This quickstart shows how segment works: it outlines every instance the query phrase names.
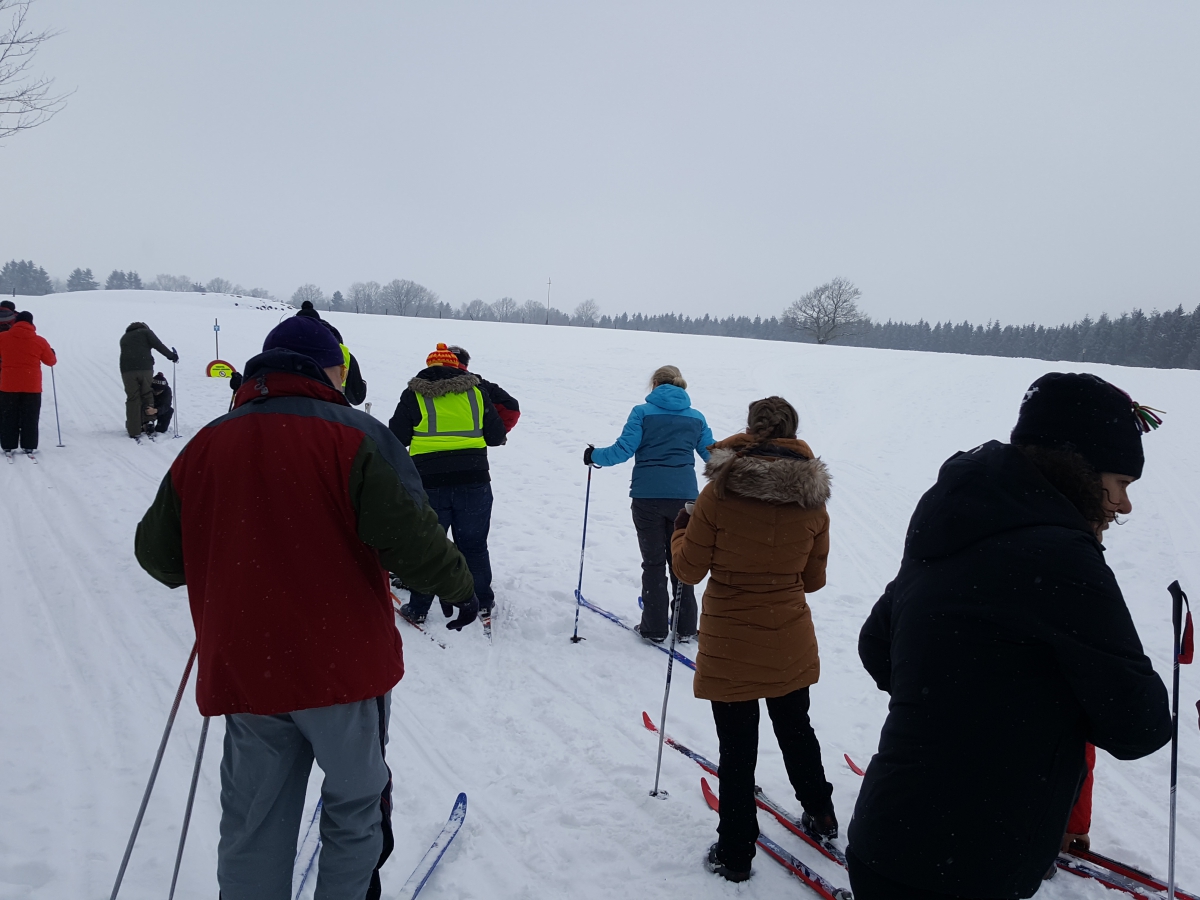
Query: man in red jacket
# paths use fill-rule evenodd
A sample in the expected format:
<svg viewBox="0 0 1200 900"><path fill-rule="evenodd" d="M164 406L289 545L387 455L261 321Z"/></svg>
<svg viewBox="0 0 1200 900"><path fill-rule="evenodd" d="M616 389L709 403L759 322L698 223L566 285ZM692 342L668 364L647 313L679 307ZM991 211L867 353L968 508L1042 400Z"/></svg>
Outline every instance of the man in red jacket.
<svg viewBox="0 0 1200 900"><path fill-rule="evenodd" d="M42 383L41 364L54 366L57 360L53 350L45 339L36 333L31 312L23 311L14 316L14 323L8 331L0 332L0 448L11 462L18 444L27 456L33 456L38 446Z"/></svg>
<svg viewBox="0 0 1200 900"><path fill-rule="evenodd" d="M384 758L391 690L403 675L401 639L395 625L385 569L459 607L459 617L447 626L459 630L477 616L478 604L467 564L440 527L405 448L379 421L350 407L341 392L344 359L335 337L317 321L290 317L268 334L263 353L248 361L233 411L202 428L175 461L136 532L137 561L155 578L173 588L186 584L198 643L197 700L203 716L226 716L217 876L223 900L288 897L308 775L314 758L325 774L317 896L379 898L379 869L391 851L390 773Z"/></svg>

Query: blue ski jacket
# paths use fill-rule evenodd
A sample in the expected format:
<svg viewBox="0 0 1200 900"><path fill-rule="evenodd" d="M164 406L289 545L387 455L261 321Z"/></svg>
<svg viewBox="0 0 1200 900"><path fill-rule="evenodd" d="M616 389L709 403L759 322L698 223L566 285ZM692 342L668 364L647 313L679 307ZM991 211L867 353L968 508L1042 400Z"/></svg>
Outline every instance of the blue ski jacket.
<svg viewBox="0 0 1200 900"><path fill-rule="evenodd" d="M591 459L595 465L603 467L615 466L635 457L630 494L634 498L682 499L691 500L698 496L694 452L707 462L709 456L708 447L714 443L713 435L703 415L691 406L690 398L684 389L668 384L655 387L646 398L646 403L633 408L618 440L612 446L594 449Z"/></svg>

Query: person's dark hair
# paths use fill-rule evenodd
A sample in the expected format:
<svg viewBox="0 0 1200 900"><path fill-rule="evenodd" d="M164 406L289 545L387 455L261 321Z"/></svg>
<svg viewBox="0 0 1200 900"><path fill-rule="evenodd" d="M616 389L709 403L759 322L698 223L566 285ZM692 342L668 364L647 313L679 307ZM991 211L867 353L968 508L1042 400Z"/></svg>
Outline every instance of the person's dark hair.
<svg viewBox="0 0 1200 900"><path fill-rule="evenodd" d="M462 347L455 345L451 345L447 349L456 356L463 367L468 367L471 358L469 353Z"/></svg>
<svg viewBox="0 0 1200 900"><path fill-rule="evenodd" d="M796 438L799 422L797 411L789 402L777 395L750 402L747 423L747 432L758 441L767 441L780 438Z"/></svg>
<svg viewBox="0 0 1200 900"><path fill-rule="evenodd" d="M23 322L31 324L33 323L33 314L29 311L22 311L17 313L15 320L17 322Z"/></svg>
<svg viewBox="0 0 1200 900"><path fill-rule="evenodd" d="M724 499L728 479L736 461L746 456L758 456L780 454L788 456L796 456L793 452L770 444L777 439L796 439L799 421L797 410L782 397L772 396L751 402L749 406L746 432L754 441L731 455L709 476L717 499Z"/></svg>
<svg viewBox="0 0 1200 900"><path fill-rule="evenodd" d="M1085 457L1069 448L1053 448L1031 445L1014 445L1026 457L1052 486L1065 496L1089 523L1100 525L1113 520L1115 516L1105 510L1103 502L1104 493L1100 475Z"/></svg>

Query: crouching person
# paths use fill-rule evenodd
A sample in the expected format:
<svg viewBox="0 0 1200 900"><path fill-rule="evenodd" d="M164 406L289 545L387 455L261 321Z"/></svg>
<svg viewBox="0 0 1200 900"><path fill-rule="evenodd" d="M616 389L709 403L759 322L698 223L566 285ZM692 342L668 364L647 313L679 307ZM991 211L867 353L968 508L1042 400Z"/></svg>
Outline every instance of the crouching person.
<svg viewBox="0 0 1200 900"><path fill-rule="evenodd" d="M222 900L288 898L309 770L315 759L325 774L317 897L379 898L379 869L391 851L391 779L385 756L391 690L403 675L401 638L395 627L385 569L460 608L452 627L461 628L475 618L478 608L468 567L440 527L405 448L380 422L349 407L341 392L345 363L336 339L319 322L291 317L268 334L261 354L248 361L233 411L202 428L174 462L136 533L136 556L148 573L171 588L186 584L198 643L197 703L203 716L226 716L221 798L222 814L217 873Z"/></svg>

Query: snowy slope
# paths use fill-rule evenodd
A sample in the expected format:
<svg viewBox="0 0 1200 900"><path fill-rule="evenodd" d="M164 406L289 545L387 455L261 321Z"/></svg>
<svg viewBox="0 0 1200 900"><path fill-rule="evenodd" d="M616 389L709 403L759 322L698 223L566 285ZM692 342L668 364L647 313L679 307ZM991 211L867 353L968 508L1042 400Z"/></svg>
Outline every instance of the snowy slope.
<svg viewBox="0 0 1200 900"><path fill-rule="evenodd" d="M802 434L835 473L829 586L811 598L822 654L822 681L813 689L813 716L843 826L852 812L858 779L840 762L843 751L865 762L873 751L887 704L856 661L856 631L897 567L907 518L947 455L1008 433L1027 383L1055 366L1049 363L655 334L334 314L333 319L360 360L377 417L387 420L405 384L438 340L463 343L473 354L473 368L518 396L524 413L507 446L492 452L496 504L491 542L499 608L490 647L478 627L458 636L433 623L447 650L402 624L408 673L394 694L389 760L396 777L396 851L385 870L385 888L396 891L441 826L458 791L470 794L468 823L425 892L430 898L811 897L761 853L755 879L737 888L711 877L699 865L717 823L700 798L697 766L667 750L662 775L670 800L650 799L656 742L639 724L643 708L658 716L667 658L589 612L580 620L585 643L570 644L585 476L582 448L612 442L656 365L677 363L718 438L741 429L748 401L774 392L788 397L802 413ZM183 440L136 445L125 437L117 342L128 322L143 319L182 354L176 394L184 438L226 410L228 385L202 377L213 352L213 318L221 317L221 356L241 366L284 313L218 295L106 292L29 298L24 302L62 360L56 372L65 449L56 448L49 373L42 422L43 462L0 465L0 543L5 549L0 591L0 809L0 898L107 897L193 635L184 593L168 591L141 572L132 556L133 530ZM1141 401L1168 411L1165 428L1147 438L1147 476L1133 489L1134 515L1109 537L1109 553L1151 657L1169 679L1170 625L1166 584L1176 576L1200 596L1200 475L1200 372L1078 367L1110 378ZM1165 873L1168 752L1134 763L1099 760L1093 840L1097 849ZM629 466L595 472L584 593L634 620L641 573L628 507ZM122 897L165 895L200 722L189 688ZM178 897L214 897L221 723L214 721ZM1200 674L1185 669L1180 786L1180 882L1200 891L1200 737L1189 709L1200 694ZM678 737L715 760L718 749L707 704L692 698L687 670L677 669L668 726ZM780 800L791 798L781 760L765 726L757 780ZM1106 891L1062 874L1039 897L1106 897ZM763 828L836 881L846 880L764 820ZM987 840L987 821L970 823L973 838Z"/></svg>

